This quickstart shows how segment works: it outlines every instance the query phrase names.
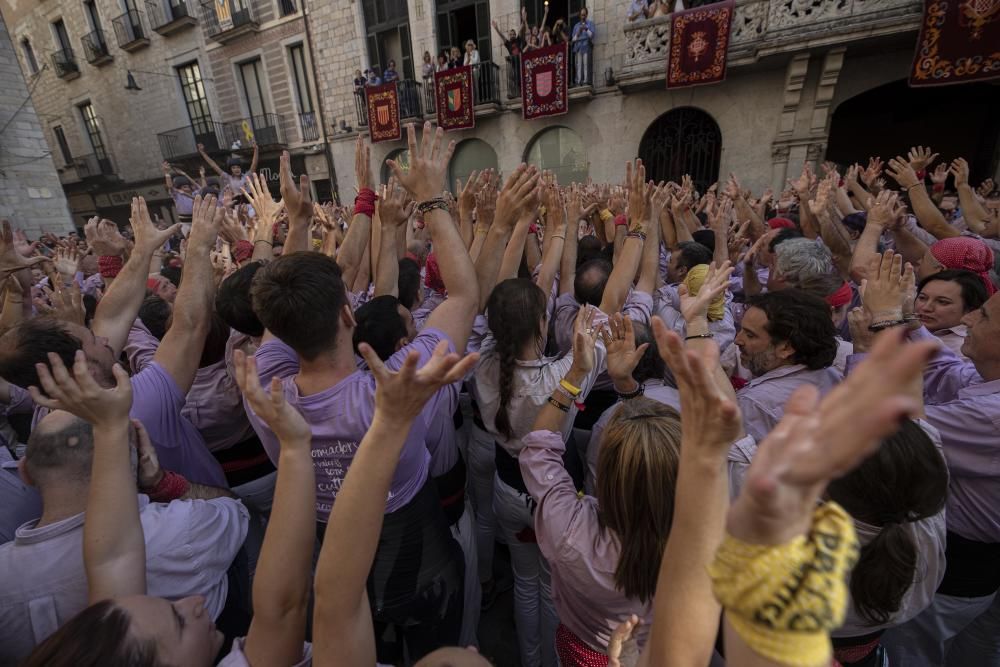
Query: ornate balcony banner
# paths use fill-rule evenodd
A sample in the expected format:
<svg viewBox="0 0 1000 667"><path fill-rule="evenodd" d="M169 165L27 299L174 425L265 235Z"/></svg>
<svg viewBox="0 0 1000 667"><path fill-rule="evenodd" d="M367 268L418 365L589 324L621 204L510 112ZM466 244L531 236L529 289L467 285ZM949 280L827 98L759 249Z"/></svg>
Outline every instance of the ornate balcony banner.
<svg viewBox="0 0 1000 667"><path fill-rule="evenodd" d="M567 43L521 52L521 79L523 83L522 106L522 115L525 120L564 114L568 112Z"/></svg>
<svg viewBox="0 0 1000 667"><path fill-rule="evenodd" d="M475 124L475 116L473 98L473 66L460 67L436 72L434 76L435 94L438 126L447 131L473 128Z"/></svg>
<svg viewBox="0 0 1000 667"><path fill-rule="evenodd" d="M397 140L401 139L401 125L400 118L399 97L396 81L384 85L365 87L367 103L370 137L372 143Z"/></svg>
<svg viewBox="0 0 1000 667"><path fill-rule="evenodd" d="M734 0L722 2L673 13L666 81L667 89L723 82L726 75L727 54L730 40L732 19L734 10Z"/></svg>
<svg viewBox="0 0 1000 667"><path fill-rule="evenodd" d="M1000 0L925 0L920 34L909 82L910 87L936 86L994 79L1000 78Z"/></svg>

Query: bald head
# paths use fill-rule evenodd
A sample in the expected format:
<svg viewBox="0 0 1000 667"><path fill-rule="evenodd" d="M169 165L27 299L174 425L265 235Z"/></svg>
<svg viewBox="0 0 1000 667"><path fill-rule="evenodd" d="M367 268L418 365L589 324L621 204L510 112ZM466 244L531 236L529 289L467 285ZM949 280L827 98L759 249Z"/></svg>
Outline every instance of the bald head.
<svg viewBox="0 0 1000 667"><path fill-rule="evenodd" d="M85 421L67 412L61 411L53 411L41 420L29 436L25 457L25 469L34 484L42 488L48 483L57 483L62 480L89 481L93 452L93 433L91 425Z"/></svg>

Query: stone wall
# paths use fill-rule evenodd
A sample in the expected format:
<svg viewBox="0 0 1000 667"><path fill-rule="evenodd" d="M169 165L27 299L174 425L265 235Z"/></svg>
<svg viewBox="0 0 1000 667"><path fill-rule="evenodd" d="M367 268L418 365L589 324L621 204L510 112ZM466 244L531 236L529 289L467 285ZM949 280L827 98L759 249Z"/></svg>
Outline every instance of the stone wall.
<svg viewBox="0 0 1000 667"><path fill-rule="evenodd" d="M73 229L66 200L37 116L15 54L6 25L0 17L0 90L4 91L0 98L0 172L0 218L10 219L14 227L24 228L30 238L37 238L42 228L61 234Z"/></svg>

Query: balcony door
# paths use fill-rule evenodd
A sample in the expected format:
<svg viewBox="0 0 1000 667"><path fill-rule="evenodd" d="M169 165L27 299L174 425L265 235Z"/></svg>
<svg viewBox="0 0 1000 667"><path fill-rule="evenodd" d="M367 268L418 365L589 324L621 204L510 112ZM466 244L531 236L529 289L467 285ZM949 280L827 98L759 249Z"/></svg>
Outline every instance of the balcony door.
<svg viewBox="0 0 1000 667"><path fill-rule="evenodd" d="M489 5L488 0L437 0L438 53L453 46L458 48L464 56L465 50L464 43L470 39L475 40L481 61L491 61L491 34Z"/></svg>
<svg viewBox="0 0 1000 667"><path fill-rule="evenodd" d="M253 131L257 143L262 145L277 143L275 121L271 113L265 93L266 87L262 63L259 58L238 65L239 81L244 104L247 111L249 123ZM239 138L242 143L248 143L245 135Z"/></svg>
<svg viewBox="0 0 1000 667"><path fill-rule="evenodd" d="M59 50L63 52L67 57L71 57L73 52L71 47L70 40L64 21L61 19L57 19L52 25L57 44Z"/></svg>
<svg viewBox="0 0 1000 667"><path fill-rule="evenodd" d="M88 101L78 106L92 150L100 169L101 173L108 174L112 173L111 165L103 139L99 122L92 104Z"/></svg>
<svg viewBox="0 0 1000 667"><path fill-rule="evenodd" d="M192 130L196 143L204 144L207 151L214 151L220 148L199 65L196 61L177 67L177 71L185 104L186 111L191 122Z"/></svg>

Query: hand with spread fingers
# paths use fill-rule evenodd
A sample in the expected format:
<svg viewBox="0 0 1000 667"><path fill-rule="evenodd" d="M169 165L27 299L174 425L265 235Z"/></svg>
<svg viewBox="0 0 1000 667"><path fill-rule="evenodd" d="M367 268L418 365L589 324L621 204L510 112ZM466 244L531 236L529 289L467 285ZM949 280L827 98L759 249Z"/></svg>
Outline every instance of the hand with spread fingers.
<svg viewBox="0 0 1000 667"><path fill-rule="evenodd" d="M400 185L395 177L391 177L389 183L385 187L382 197L376 204L380 220L382 225L394 228L406 223L413 211L415 203L410 197L408 192Z"/></svg>
<svg viewBox="0 0 1000 667"><path fill-rule="evenodd" d="M681 312L686 322L691 322L697 319L708 317L711 304L725 293L729 284L729 279L734 269L727 260L721 267L716 267L714 263L710 264L708 272L704 282L696 294L690 294L686 285L680 285L678 289Z"/></svg>
<svg viewBox="0 0 1000 667"><path fill-rule="evenodd" d="M416 130L412 124L407 125L407 136L410 164L409 170L404 170L397 161L391 160L387 163L398 180L412 195L418 203L441 196L445 188L447 167L455 148L454 140L444 146L444 131L439 127L434 131L430 122L425 122L418 149Z"/></svg>
<svg viewBox="0 0 1000 667"><path fill-rule="evenodd" d="M493 223L506 230L513 229L519 219L536 205L539 185L541 175L536 167L522 163L514 171L505 183L497 198Z"/></svg>
<svg viewBox="0 0 1000 667"><path fill-rule="evenodd" d="M939 153L932 153L929 147L917 146L910 149L907 156L908 163L913 170L918 171L924 170L937 159Z"/></svg>
<svg viewBox="0 0 1000 667"><path fill-rule="evenodd" d="M310 223L313 213L309 177L305 174L300 174L297 187L291 170L290 155L287 151L283 151L279 161L280 192L288 215L290 226L296 226Z"/></svg>
<svg viewBox="0 0 1000 667"><path fill-rule="evenodd" d="M902 321L905 286L902 255L897 254L890 250L881 255L875 255L869 263L868 276L864 283L862 294L863 304L874 323ZM912 266L908 269L912 274Z"/></svg>
<svg viewBox="0 0 1000 667"><path fill-rule="evenodd" d="M81 349L75 352L72 370L67 369L60 357L54 353L48 353L48 365L40 363L35 365L44 396L36 386L29 387L29 393L36 404L51 410L65 410L94 425L108 426L127 419L132 405L132 386L127 372L117 363L113 366L112 371L116 383L114 387L106 388L100 386L90 372L85 354Z"/></svg>
<svg viewBox="0 0 1000 667"><path fill-rule="evenodd" d="M311 429L300 412L286 401L281 380L276 376L272 378L269 392L265 392L260 383L255 357L246 355L241 349L234 352L234 367L236 382L251 408L258 417L263 420L280 441L282 447L309 447L312 439Z"/></svg>
<svg viewBox="0 0 1000 667"><path fill-rule="evenodd" d="M145 199L141 197L132 198L130 222L133 231L135 252L142 256L150 257L165 245L170 238L180 231L181 227L180 223L175 224L164 230L157 229L151 219Z"/></svg>
<svg viewBox="0 0 1000 667"><path fill-rule="evenodd" d="M2 234L0 234L0 275L8 274L37 264L46 261L45 257L38 257L28 258L19 252L15 246L13 233L11 229L9 221L4 220L2 223Z"/></svg>
<svg viewBox="0 0 1000 667"><path fill-rule="evenodd" d="M608 374L616 385L628 385L633 378L633 373L650 344L645 343L637 347L635 343L635 336L633 322L629 316L616 313L609 317L607 326L601 330L601 336L604 342L607 353L607 366Z"/></svg>

